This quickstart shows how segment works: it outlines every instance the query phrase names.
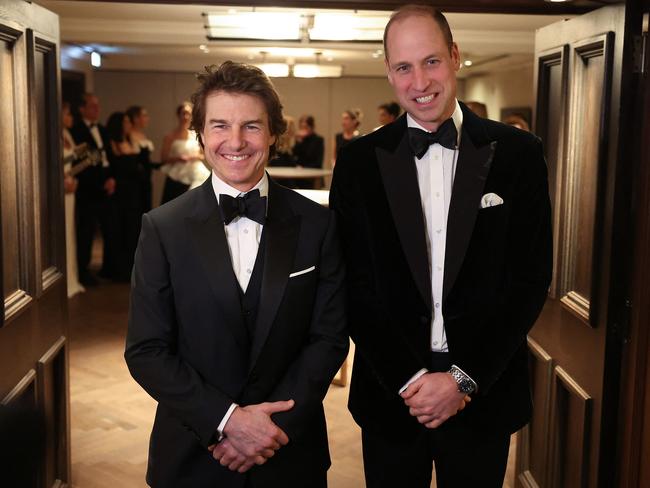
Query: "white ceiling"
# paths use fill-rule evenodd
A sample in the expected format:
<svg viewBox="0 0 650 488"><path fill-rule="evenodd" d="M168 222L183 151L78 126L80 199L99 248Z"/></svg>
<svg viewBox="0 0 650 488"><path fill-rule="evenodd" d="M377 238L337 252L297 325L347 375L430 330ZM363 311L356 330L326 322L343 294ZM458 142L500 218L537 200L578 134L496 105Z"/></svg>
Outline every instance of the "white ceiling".
<svg viewBox="0 0 650 488"><path fill-rule="evenodd" d="M345 76L384 76L383 58L376 52L382 48L381 44L343 43L300 43L245 41L207 41L202 14L208 12L227 12L229 7L197 5L157 5L132 3L59 0L35 0L38 4L60 15L62 41L68 46L63 55L87 59L89 55L83 51L91 47L103 54L103 69L151 70L162 71L196 71L203 65L216 63L229 59L245 62L286 62L290 57L296 62L314 62L316 51L322 52L321 63L343 65ZM532 63L534 48L534 33L536 29L565 18L560 16L448 13L447 17L464 59L471 59L474 64L461 70L461 76L470 76L479 72L501 70ZM315 9L293 9L305 13L315 13ZM253 8L235 7L237 11L249 11ZM208 46L208 53L198 48L201 44ZM262 9L286 11L290 9ZM261 50L269 53L263 56Z"/></svg>

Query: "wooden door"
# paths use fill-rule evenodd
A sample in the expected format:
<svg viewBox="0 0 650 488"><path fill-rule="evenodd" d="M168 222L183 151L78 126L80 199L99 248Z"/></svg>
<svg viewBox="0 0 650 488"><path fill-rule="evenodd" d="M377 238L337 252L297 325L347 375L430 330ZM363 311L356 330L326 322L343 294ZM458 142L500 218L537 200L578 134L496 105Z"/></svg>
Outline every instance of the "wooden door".
<svg viewBox="0 0 650 488"><path fill-rule="evenodd" d="M521 433L518 446L517 485L527 487L573 488L607 486L614 469L616 419L611 417L615 412L618 394L614 378L619 367L615 352L620 350L620 336L612 317L613 273L622 256L612 252L613 230L617 217L615 208L621 73L625 14L623 5L603 8L573 19L550 25L537 31L535 49L535 82L537 99L535 132L544 140L548 164L554 223L554 277L543 312L529 336L529 344L534 412L532 421Z"/></svg>
<svg viewBox="0 0 650 488"><path fill-rule="evenodd" d="M2 0L0 11L0 177L0 288L3 299L3 309L0 314L0 399L3 415L12 410L35 411L44 423L44 451L28 486L49 487L70 486L70 470L68 371L66 328L65 236L60 137L59 25L57 16L37 5L20 0ZM0 486L9 486L2 471L0 475Z"/></svg>

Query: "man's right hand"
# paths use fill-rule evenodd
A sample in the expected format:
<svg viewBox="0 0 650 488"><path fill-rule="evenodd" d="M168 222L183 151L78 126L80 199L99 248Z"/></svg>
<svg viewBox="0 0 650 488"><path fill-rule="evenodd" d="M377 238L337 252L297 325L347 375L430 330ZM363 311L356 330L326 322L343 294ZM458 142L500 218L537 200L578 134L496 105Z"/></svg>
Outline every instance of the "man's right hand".
<svg viewBox="0 0 650 488"><path fill-rule="evenodd" d="M254 458L261 456L268 458L272 456L275 451L289 442L289 438L271 419L271 414L290 410L295 405L293 400L269 402L241 407L236 407L224 428L223 432L233 447L247 458Z"/></svg>

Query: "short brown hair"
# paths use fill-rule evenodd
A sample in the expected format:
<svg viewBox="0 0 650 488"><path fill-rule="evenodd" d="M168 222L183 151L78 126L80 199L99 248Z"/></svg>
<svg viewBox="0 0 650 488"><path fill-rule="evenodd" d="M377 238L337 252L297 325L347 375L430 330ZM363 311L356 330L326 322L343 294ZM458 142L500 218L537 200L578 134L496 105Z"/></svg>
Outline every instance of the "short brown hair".
<svg viewBox="0 0 650 488"><path fill-rule="evenodd" d="M193 106L191 127L197 134L197 138L203 148L203 142L200 138L204 128L206 112L206 100L209 95L218 91L255 96L264 104L268 115L269 130L272 136L276 136L276 141L270 148L269 158L275 156L277 140L280 135L285 132L287 125L282 114L282 105L278 95L270 80L263 71L255 66L227 61L218 66L214 65L204 67L205 71L197 75L200 86L191 98Z"/></svg>
<svg viewBox="0 0 650 488"><path fill-rule="evenodd" d="M453 36L447 20L441 11L429 5L407 4L394 11L389 20L384 31L383 41L385 58L388 59L387 37L390 26L395 22L414 16L429 17L433 19L441 30L449 49L450 53L453 45Z"/></svg>

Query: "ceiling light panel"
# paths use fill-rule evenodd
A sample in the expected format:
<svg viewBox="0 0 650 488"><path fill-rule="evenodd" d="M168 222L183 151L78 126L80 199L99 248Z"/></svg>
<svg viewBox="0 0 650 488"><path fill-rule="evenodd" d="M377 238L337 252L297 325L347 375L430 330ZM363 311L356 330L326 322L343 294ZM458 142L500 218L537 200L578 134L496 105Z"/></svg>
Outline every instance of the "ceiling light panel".
<svg viewBox="0 0 650 488"><path fill-rule="evenodd" d="M379 42L383 40L383 32L389 18L389 15L371 15L332 13L315 13L313 26L309 31L309 37L311 40L332 41L346 41Z"/></svg>
<svg viewBox="0 0 650 488"><path fill-rule="evenodd" d="M235 39L300 40L300 27L301 17L299 13L293 12L241 12L243 13L230 14L210 13L204 15L207 23L206 27L209 39Z"/></svg>
<svg viewBox="0 0 650 488"><path fill-rule="evenodd" d="M293 76L299 78L335 77L341 77L342 73L342 66L332 65L308 64L297 64L293 66Z"/></svg>

